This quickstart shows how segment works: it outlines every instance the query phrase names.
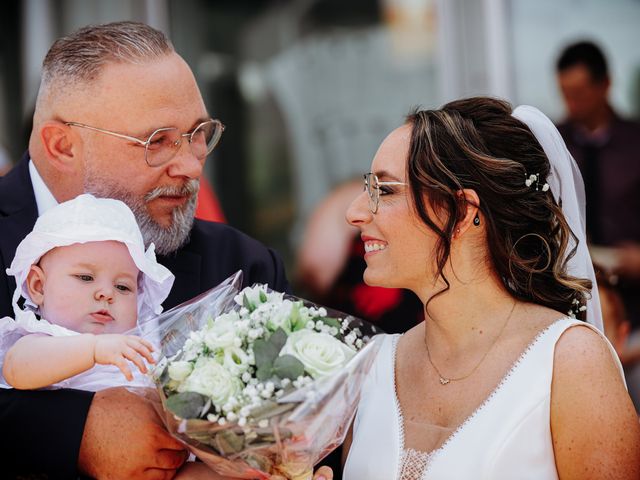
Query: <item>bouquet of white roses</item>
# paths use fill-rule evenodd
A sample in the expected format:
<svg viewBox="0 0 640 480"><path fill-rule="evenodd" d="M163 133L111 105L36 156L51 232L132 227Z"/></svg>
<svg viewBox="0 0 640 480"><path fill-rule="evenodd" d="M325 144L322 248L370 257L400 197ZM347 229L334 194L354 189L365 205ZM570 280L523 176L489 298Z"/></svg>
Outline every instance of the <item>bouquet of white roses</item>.
<svg viewBox="0 0 640 480"><path fill-rule="evenodd" d="M157 320L156 335L160 335L161 357L153 373L161 398L164 418L169 430L188 444L196 455L220 474L234 477L266 479L276 473L290 479L311 479L313 466L343 441L356 409L361 386L377 350L377 342L368 342L377 329L357 319L333 312L294 297L270 290L262 284L240 290L241 276L239 272L218 287L161 315Z"/></svg>

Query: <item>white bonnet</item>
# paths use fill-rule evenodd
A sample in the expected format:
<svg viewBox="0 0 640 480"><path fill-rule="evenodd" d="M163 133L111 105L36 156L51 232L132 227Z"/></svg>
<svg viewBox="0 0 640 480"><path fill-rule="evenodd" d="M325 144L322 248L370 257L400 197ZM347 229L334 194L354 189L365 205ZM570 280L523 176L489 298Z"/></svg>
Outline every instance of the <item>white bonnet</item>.
<svg viewBox="0 0 640 480"><path fill-rule="evenodd" d="M47 211L38 218L33 229L18 246L10 268L6 270L7 274L15 276L17 287L13 297L13 305L16 318L25 312L17 304L21 294L30 305L31 301L26 286L26 281L31 265L37 263L42 256L54 248L95 241L117 241L126 245L135 264L142 274L138 283L138 322L162 311L161 303L165 300L169 293L175 277L168 269L156 261L153 244L145 251L143 238L133 214L126 204L118 200L95 197L89 194L82 194Z"/></svg>

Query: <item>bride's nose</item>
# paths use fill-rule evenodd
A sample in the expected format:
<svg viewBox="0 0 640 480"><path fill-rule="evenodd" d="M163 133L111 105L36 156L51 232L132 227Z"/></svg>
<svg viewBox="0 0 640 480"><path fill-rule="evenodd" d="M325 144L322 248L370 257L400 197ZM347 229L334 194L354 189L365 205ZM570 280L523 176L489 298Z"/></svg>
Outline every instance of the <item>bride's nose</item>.
<svg viewBox="0 0 640 480"><path fill-rule="evenodd" d="M372 214L368 205L369 201L366 191L362 191L351 203L346 212L346 221L350 224L357 227L360 225L370 222Z"/></svg>

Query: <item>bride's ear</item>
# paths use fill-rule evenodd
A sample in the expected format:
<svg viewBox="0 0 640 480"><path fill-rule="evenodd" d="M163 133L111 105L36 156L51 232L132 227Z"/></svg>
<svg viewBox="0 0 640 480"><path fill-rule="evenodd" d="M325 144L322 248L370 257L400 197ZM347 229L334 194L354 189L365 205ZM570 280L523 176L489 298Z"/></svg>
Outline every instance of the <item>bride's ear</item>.
<svg viewBox="0 0 640 480"><path fill-rule="evenodd" d="M454 238L457 238L461 236L472 227L479 227L482 223L481 213L479 208L480 204L480 200L475 190L471 189L462 189L457 192L458 199L461 205L461 210L463 213L456 226L454 233Z"/></svg>

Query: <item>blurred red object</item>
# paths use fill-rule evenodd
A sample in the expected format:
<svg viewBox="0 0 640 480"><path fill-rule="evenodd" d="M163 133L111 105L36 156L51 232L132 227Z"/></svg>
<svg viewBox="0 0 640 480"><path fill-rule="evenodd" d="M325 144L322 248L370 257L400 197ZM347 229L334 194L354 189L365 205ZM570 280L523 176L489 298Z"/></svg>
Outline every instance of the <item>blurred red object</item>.
<svg viewBox="0 0 640 480"><path fill-rule="evenodd" d="M196 218L203 220L224 223L226 223L226 219L216 196L209 181L203 177L201 177L196 210L195 214Z"/></svg>

